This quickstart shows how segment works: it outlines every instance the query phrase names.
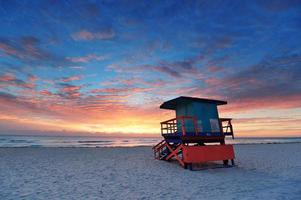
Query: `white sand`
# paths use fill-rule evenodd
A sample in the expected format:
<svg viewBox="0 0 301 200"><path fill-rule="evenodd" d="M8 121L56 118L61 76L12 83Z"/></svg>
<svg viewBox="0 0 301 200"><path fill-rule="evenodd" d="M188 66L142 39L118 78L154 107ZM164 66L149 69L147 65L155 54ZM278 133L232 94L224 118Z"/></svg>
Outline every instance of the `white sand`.
<svg viewBox="0 0 301 200"><path fill-rule="evenodd" d="M153 160L151 148L147 147L127 148L0 148L0 199L125 199L259 199L301 199L301 144L271 144L267 145L235 145L238 167L195 171L185 170L175 163Z"/></svg>

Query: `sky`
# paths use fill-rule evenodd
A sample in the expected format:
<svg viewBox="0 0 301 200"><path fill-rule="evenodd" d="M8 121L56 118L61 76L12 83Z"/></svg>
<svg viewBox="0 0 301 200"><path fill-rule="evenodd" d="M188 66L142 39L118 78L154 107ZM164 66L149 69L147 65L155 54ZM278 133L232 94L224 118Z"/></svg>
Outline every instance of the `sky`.
<svg viewBox="0 0 301 200"><path fill-rule="evenodd" d="M0 134L60 134L64 135L81 134L100 134L160 135L160 122L175 117L172 111L158 109L161 103L179 96L189 96L225 100L229 103L219 107L220 116L233 118L234 131L237 136L277 136L301 136L301 0L246 1L242 0L172 1L93 1L59 0L38 1L24 0L12 1L0 0Z"/></svg>

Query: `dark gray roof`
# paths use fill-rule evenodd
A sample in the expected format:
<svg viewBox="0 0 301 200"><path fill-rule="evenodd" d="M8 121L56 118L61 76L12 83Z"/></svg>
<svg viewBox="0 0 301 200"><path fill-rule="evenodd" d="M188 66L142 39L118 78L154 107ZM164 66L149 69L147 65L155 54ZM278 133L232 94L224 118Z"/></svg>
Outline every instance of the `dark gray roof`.
<svg viewBox="0 0 301 200"><path fill-rule="evenodd" d="M192 102L194 102L209 103L219 105L224 105L228 103L225 101L209 99L204 98L188 97L184 96L180 96L180 97L167 101L160 105L160 108L163 109L168 109L175 110L177 105L180 104Z"/></svg>

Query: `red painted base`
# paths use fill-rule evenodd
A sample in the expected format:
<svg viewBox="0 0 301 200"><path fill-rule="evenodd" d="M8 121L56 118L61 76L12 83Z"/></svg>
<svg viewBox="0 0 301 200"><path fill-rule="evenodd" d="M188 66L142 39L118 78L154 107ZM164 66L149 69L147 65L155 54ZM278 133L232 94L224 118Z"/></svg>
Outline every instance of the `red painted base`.
<svg viewBox="0 0 301 200"><path fill-rule="evenodd" d="M211 161L232 160L235 158L234 152L233 145L217 145L197 146L187 146L183 145L182 147L183 157L183 162L186 163L198 163Z"/></svg>

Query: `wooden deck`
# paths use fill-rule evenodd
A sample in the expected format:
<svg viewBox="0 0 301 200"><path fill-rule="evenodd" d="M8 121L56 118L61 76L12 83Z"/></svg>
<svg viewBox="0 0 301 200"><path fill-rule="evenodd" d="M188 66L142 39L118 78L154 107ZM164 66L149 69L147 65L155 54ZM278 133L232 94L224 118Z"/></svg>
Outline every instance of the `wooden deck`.
<svg viewBox="0 0 301 200"><path fill-rule="evenodd" d="M216 136L186 136L172 135L168 134L170 135L163 135L164 139L168 142L173 143L196 143L200 144L209 143L217 143L224 144L225 142L225 137L224 135Z"/></svg>

